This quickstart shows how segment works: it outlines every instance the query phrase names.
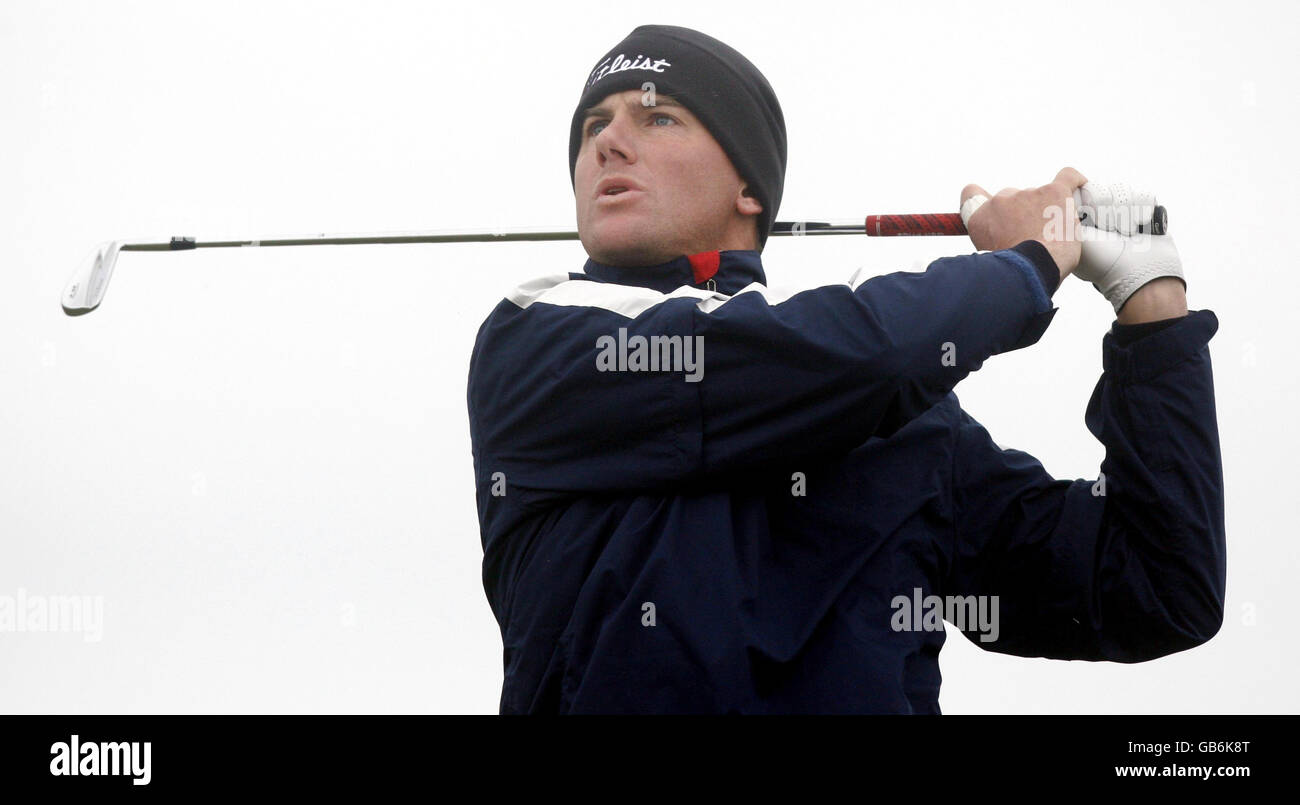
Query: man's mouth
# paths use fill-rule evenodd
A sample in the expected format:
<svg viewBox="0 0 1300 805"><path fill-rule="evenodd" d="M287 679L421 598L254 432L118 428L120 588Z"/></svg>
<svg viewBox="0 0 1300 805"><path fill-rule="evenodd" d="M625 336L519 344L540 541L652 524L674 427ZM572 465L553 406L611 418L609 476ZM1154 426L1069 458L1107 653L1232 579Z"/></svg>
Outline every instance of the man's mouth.
<svg viewBox="0 0 1300 805"><path fill-rule="evenodd" d="M610 177L601 181L597 187L597 197L603 198L623 195L631 191L638 191L642 189L634 180L630 179L623 181L617 178Z"/></svg>
<svg viewBox="0 0 1300 805"><path fill-rule="evenodd" d="M620 186L614 186L607 189L597 197L597 202L609 205L629 203L639 195L639 189Z"/></svg>

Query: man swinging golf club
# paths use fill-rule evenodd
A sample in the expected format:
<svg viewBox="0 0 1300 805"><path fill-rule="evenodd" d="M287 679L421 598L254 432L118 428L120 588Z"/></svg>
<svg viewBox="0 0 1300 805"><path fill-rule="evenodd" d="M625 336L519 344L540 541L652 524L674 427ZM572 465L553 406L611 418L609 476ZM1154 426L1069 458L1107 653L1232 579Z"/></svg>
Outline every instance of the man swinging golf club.
<svg viewBox="0 0 1300 805"><path fill-rule="evenodd" d="M1213 311L1187 311L1180 261L1168 235L1144 235L1112 215L1126 188L1093 188L1070 167L1042 187L991 194L969 184L959 199L977 253L935 260L926 271L897 273L784 295L768 290L761 254L781 198L786 158L785 120L769 82L741 53L695 30L642 25L605 54L587 77L571 123L570 158L579 233L588 258L581 272L538 279L510 291L482 324L470 361L468 400L483 550L483 584L504 639L502 713L938 713L944 618L983 649L1024 656L1140 663L1209 641L1222 624L1225 572L1222 476L1208 341L1218 329ZM1057 480L1026 452L1002 448L958 404L953 387L991 356L1035 344L1055 314L1050 295L1073 272L1101 289L1119 316L1103 339L1103 368L1084 421L1107 450L1097 479ZM1090 244L1073 213L1046 222L1081 196L1111 237Z"/></svg>

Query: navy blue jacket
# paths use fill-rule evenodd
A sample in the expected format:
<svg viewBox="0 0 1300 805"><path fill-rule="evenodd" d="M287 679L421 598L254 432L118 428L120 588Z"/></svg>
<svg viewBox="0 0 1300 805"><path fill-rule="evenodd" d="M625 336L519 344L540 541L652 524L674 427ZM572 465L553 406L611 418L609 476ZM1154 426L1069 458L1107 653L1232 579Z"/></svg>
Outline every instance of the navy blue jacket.
<svg viewBox="0 0 1300 805"><path fill-rule="evenodd" d="M1140 663L1210 640L1222 624L1226 560L1222 471L1208 342L1219 326L1213 311L1128 328L1115 323L1102 340L1103 371L1086 409L1085 425L1107 450L1097 479L1056 480L1028 453L1000 447L960 406L952 388L990 356L1035 344L1052 319L1058 269L1042 245L1031 241L1011 249L938 259L923 272L903 272L781 295L769 289L756 251L708 252L641 268L617 268L588 260L583 271L526 282L498 304L479 330L469 370L468 400L482 544L484 589L504 639L502 713L685 712L939 713L941 616L981 602L991 620L953 623L982 649L1022 656Z"/></svg>

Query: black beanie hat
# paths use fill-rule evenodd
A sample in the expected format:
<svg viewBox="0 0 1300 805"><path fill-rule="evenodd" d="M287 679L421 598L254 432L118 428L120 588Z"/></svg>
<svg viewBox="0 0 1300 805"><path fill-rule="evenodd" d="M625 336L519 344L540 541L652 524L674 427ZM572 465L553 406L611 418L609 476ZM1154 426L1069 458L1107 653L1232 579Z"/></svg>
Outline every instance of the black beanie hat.
<svg viewBox="0 0 1300 805"><path fill-rule="evenodd" d="M781 201L787 154L785 122L776 95L762 73L740 53L724 43L695 30L676 26L644 25L637 28L599 60L591 72L573 116L569 152L571 183L575 183L575 165L582 142L584 111L611 94L632 89L641 90L644 82L653 82L655 92L672 96L699 118L731 160L734 168L764 206L758 222L758 251L762 251Z"/></svg>

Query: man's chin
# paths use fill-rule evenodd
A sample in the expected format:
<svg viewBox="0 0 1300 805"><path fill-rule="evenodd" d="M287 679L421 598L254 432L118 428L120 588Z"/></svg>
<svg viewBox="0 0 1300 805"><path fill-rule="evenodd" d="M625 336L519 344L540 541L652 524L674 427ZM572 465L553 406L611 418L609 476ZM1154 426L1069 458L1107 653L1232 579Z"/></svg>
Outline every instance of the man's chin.
<svg viewBox="0 0 1300 805"><path fill-rule="evenodd" d="M644 229L633 231L619 231L613 227L597 227L595 232L581 232L580 236L585 250L591 258L597 262L613 266L627 267L659 264L681 255L665 245L665 239L646 233Z"/></svg>

